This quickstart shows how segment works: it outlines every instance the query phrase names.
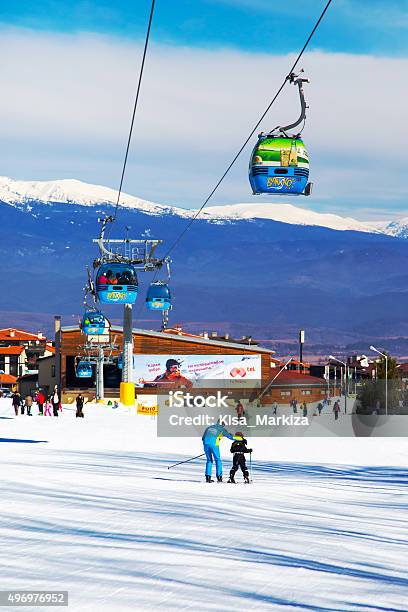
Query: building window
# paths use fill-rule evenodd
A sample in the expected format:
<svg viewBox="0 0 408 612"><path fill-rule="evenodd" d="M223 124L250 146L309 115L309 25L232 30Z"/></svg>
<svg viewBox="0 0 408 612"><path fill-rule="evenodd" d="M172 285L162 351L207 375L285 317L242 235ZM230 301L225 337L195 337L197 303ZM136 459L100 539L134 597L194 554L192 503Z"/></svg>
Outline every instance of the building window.
<svg viewBox="0 0 408 612"><path fill-rule="evenodd" d="M51 377L54 378L55 378L56 372L56 367L57 366L53 365L51 367Z"/></svg>
<svg viewBox="0 0 408 612"><path fill-rule="evenodd" d="M281 397L290 397L292 392L289 390L287 391L281 391L280 393Z"/></svg>
<svg viewBox="0 0 408 612"><path fill-rule="evenodd" d="M0 371L5 372L5 357L6 356L2 355L0 357Z"/></svg>
<svg viewBox="0 0 408 612"><path fill-rule="evenodd" d="M10 357L10 375L16 376L16 378L20 374L18 370L19 370L18 365L18 356L12 355Z"/></svg>
<svg viewBox="0 0 408 612"><path fill-rule="evenodd" d="M325 395L328 393L324 390L321 390L320 394L321 392L321 395Z"/></svg>
<svg viewBox="0 0 408 612"><path fill-rule="evenodd" d="M311 390L302 390L301 393L302 395L306 396L311 395Z"/></svg>

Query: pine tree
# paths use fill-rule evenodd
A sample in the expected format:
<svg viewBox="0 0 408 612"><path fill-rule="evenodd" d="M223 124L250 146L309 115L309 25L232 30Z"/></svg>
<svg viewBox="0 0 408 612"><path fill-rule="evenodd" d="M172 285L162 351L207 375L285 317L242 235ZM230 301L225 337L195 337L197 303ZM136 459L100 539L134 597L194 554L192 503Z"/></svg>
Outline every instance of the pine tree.
<svg viewBox="0 0 408 612"><path fill-rule="evenodd" d="M399 402L403 395L402 384L396 359L387 354L387 360L382 356L377 366L377 375L376 380L369 381L365 381L358 394L358 398L360 406L358 412L365 413L370 413L377 408L379 403L380 411L384 414L386 403L386 370L387 368L388 391L388 412L392 414L399 406Z"/></svg>

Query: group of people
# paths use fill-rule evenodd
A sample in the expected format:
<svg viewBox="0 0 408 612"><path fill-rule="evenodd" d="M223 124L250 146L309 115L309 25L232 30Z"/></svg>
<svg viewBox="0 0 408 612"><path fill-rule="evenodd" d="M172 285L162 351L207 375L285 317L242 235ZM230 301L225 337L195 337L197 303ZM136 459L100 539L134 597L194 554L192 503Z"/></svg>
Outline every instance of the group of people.
<svg viewBox="0 0 408 612"><path fill-rule="evenodd" d="M298 405L298 401L295 397L295 399L291 400L290 405L292 409L294 414L298 414L298 408L302 415L303 417L307 417L308 413L308 407L306 401L304 401Z"/></svg>
<svg viewBox="0 0 408 612"><path fill-rule="evenodd" d="M58 417L62 407L60 396L57 385L56 384L52 392L52 393L47 396L42 390L38 390L34 395L28 394L23 398L19 392L15 391L12 395L12 404L16 416L25 414L25 411L28 416L32 416L32 410L35 401L38 407L38 414L41 416L51 416Z"/></svg>
<svg viewBox="0 0 408 612"><path fill-rule="evenodd" d="M97 281L97 285L113 285L118 284L120 285L137 284L135 277L130 270L126 270L121 273L117 272L115 275L112 270L108 270L105 275L104 271L98 276Z"/></svg>
<svg viewBox="0 0 408 612"><path fill-rule="evenodd" d="M47 396L40 388L34 395L29 394L23 398L19 392L15 391L12 395L12 403L16 416L25 414L25 411L28 416L33 416L32 409L35 401L38 407L38 416L51 416L58 417L60 412L62 412L62 405L57 384L50 395ZM76 418L84 418L83 408L86 400L80 392L76 398Z"/></svg>

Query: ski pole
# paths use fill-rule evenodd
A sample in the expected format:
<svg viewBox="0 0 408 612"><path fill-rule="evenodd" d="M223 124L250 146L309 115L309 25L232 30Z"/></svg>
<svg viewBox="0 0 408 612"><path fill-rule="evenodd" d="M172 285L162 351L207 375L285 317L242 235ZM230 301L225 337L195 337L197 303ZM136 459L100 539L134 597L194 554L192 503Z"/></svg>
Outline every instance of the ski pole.
<svg viewBox="0 0 408 612"><path fill-rule="evenodd" d="M253 482L252 465L252 452L250 452L250 481Z"/></svg>
<svg viewBox="0 0 408 612"><path fill-rule="evenodd" d="M181 461L168 467L167 469L169 469L181 464L191 461L197 458L201 457L205 455L205 453L203 453L199 455L188 459L186 460Z"/></svg>

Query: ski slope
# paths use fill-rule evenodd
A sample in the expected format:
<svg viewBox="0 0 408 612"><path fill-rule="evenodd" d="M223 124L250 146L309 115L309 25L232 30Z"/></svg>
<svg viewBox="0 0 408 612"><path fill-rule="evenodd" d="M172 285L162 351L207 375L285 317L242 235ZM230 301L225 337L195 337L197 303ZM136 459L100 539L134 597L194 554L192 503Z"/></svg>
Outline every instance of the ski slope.
<svg viewBox="0 0 408 612"><path fill-rule="evenodd" d="M156 439L154 418L134 415L134 410L85 405L85 419L76 419L73 407L66 407L59 418L21 416L14 418L9 400L0 400L0 457L2 489L0 535L1 589L69 590L69 611L231 610L397 611L408 610L406 461L408 454L404 438L295 438L253 439L254 463L253 485L204 484L202 459L168 471L167 465L202 452L199 438ZM224 475L230 464L228 440L223 442Z"/></svg>

